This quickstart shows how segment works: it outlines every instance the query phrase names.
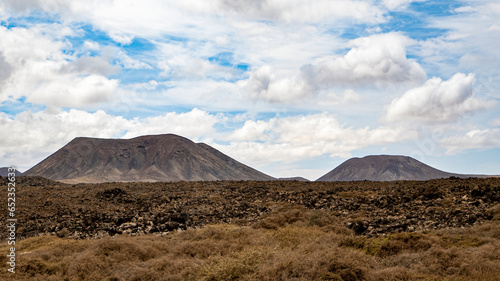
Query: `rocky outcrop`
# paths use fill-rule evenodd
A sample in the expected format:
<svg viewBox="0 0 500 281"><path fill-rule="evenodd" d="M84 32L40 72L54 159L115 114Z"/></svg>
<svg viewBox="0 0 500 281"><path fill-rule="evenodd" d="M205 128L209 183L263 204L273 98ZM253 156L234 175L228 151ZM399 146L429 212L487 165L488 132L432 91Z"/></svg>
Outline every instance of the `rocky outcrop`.
<svg viewBox="0 0 500 281"><path fill-rule="evenodd" d="M56 235L75 238L92 238L118 234L140 235L145 234L165 234L172 231L204 226L208 224L229 222L247 225L255 223L284 204L299 205L311 210L320 209L328 212L338 218L344 225L360 235L381 235L394 232L431 230L441 228L470 226L500 217L500 178L478 178L462 179L456 178L426 181L363 182L314 182L280 181L259 182L253 181L151 183L112 183L67 185L39 178L19 177L16 208L18 222L17 236L24 237L43 235ZM4 211L0 216L1 221L7 219Z"/></svg>

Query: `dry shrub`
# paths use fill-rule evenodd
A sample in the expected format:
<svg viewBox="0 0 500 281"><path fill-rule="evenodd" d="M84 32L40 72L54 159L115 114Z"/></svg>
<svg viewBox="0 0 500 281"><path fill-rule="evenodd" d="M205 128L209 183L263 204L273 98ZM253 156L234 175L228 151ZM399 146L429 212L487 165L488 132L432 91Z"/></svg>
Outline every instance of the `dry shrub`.
<svg viewBox="0 0 500 281"><path fill-rule="evenodd" d="M213 255L226 255L233 252L240 251L245 247L264 243L263 238L258 238L265 234L261 231L247 227L241 227L237 225L223 224L218 224L199 229L193 229L181 232L173 236L170 241L172 245L168 250L177 257L199 258L203 259Z"/></svg>
<svg viewBox="0 0 500 281"><path fill-rule="evenodd" d="M290 204L285 204L277 209L277 210L265 216L254 225L255 228L272 229L277 229L284 226L298 222L305 222L306 218L305 214L308 210L304 207L300 205Z"/></svg>
<svg viewBox="0 0 500 281"><path fill-rule="evenodd" d="M152 271L148 268L144 268L139 266L135 266L132 271L131 275L125 280L136 281L144 281L159 280L160 276L161 276L159 272L156 272Z"/></svg>
<svg viewBox="0 0 500 281"><path fill-rule="evenodd" d="M25 264L22 264L18 269L19 272L23 272L26 275L32 277L38 275L53 275L60 271L60 265L56 264L51 264L39 259L32 259L29 263Z"/></svg>
<svg viewBox="0 0 500 281"><path fill-rule="evenodd" d="M229 256L225 256L217 255L209 257L207 261L196 270L197 271L195 279L200 280L237 280L245 275L250 274L257 270L259 264L265 260L266 250L264 249L259 249L249 248L231 255Z"/></svg>
<svg viewBox="0 0 500 281"><path fill-rule="evenodd" d="M474 237L484 239L491 239L491 238L500 240L500 222L494 221L493 222L489 222L478 225L473 227L465 228L452 228L437 230L436 233L441 236L455 236L470 237Z"/></svg>
<svg viewBox="0 0 500 281"><path fill-rule="evenodd" d="M293 249L299 246L304 244L315 240L325 233L318 228L302 227L297 226L293 227L287 225L286 227L278 229L275 231L269 233L266 240L271 240L281 248L291 248Z"/></svg>
<svg viewBox="0 0 500 281"><path fill-rule="evenodd" d="M334 217L331 213L324 210L312 210L306 213L307 220L306 225L309 226L329 227L334 226L338 226L339 221L338 218Z"/></svg>
<svg viewBox="0 0 500 281"><path fill-rule="evenodd" d="M400 271L396 268L401 268L405 269L409 272L422 273L427 268L426 262L423 258L423 252L415 252L411 253L407 252L405 253L401 253L397 255L384 258L383 261L384 267L381 269L374 272L375 277L379 276L379 271L382 271L390 269L394 269L394 272Z"/></svg>
<svg viewBox="0 0 500 281"><path fill-rule="evenodd" d="M252 276L251 280L363 280L370 266L376 263L373 258L352 250L338 247L334 243L316 243L316 241L310 241L294 249L287 248L275 252L270 260L261 266L259 272Z"/></svg>
<svg viewBox="0 0 500 281"><path fill-rule="evenodd" d="M486 211L492 216L492 220L496 221L500 220L500 204L496 204L496 205Z"/></svg>
<svg viewBox="0 0 500 281"><path fill-rule="evenodd" d="M404 251L409 252L414 252L423 251L427 250L432 247L434 241L427 236L420 233L399 233L401 234L390 235L385 243L382 243L378 252L377 255L381 257L386 257L392 255L398 254Z"/></svg>
<svg viewBox="0 0 500 281"><path fill-rule="evenodd" d="M238 239L242 239L252 235L256 233L253 229L246 227L237 225L227 224L217 224L215 225L209 225L205 227L198 229L189 229L183 232L179 232L176 238L183 240L190 241L196 241L210 239L217 240Z"/></svg>
<svg viewBox="0 0 500 281"><path fill-rule="evenodd" d="M477 235L481 237L488 237L500 240L500 223L496 222L492 223L487 223L480 225L474 229L477 229Z"/></svg>
<svg viewBox="0 0 500 281"><path fill-rule="evenodd" d="M98 240L93 251L94 257L105 260L108 259L126 261L145 261L159 255L157 248L149 244L147 240L143 239L131 239L127 237L118 237L114 238L110 238Z"/></svg>
<svg viewBox="0 0 500 281"><path fill-rule="evenodd" d="M175 257L183 257L185 256L194 258L203 259L207 258L213 255L226 255L231 249L232 244L228 241L214 240L206 240L202 241L195 241L181 244L177 245L171 250Z"/></svg>
<svg viewBox="0 0 500 281"><path fill-rule="evenodd" d="M15 245L19 255L16 276L7 275L5 263L1 265L0 280L161 280L379 280L497 280L500 275L500 222L493 222L471 228L449 229L419 233L403 233L377 237L356 236L351 233L332 232L330 226L337 224L335 217L330 217L328 212L303 209L287 206L270 215L284 225L273 229L223 224L174 233L164 236L147 235L137 237L125 236L109 237L97 240L74 240L48 236L21 240ZM6 252L8 248L6 243L0 246L0 251Z"/></svg>
<svg viewBox="0 0 500 281"><path fill-rule="evenodd" d="M363 250L366 254L384 258L389 256L396 255L402 252L411 252L424 251L432 247L434 242L425 235L417 233L399 233L401 234L396 234L385 237L379 237L369 238L362 236L350 236L346 237L340 242L340 246Z"/></svg>
<svg viewBox="0 0 500 281"><path fill-rule="evenodd" d="M193 274L193 269L197 267L203 261L198 259L177 257L171 255L167 255L156 259L148 261L144 266L151 272L156 272L162 277L155 280L188 280Z"/></svg>
<svg viewBox="0 0 500 281"><path fill-rule="evenodd" d="M448 248L455 247L478 247L484 244L486 241L478 237L472 236L465 236L461 235L459 236L445 236L441 238L441 243L444 247Z"/></svg>
<svg viewBox="0 0 500 281"><path fill-rule="evenodd" d="M428 274L432 274L440 276L454 276L463 278L465 280L495 280L490 278L493 274L500 277L500 269L498 265L498 261L492 262L485 259L483 250L479 249L468 249L466 250L458 248L444 249L434 248L430 251L425 253L422 256L425 266L422 270Z"/></svg>
<svg viewBox="0 0 500 281"><path fill-rule="evenodd" d="M318 226L327 231L335 232L341 234L349 234L353 232L340 223L339 219L330 212L323 210L309 210L301 205L291 204L284 204L277 209L278 210L272 212L253 224L253 227L257 229L271 229L275 230L282 227L286 227L288 225L292 225L314 227Z"/></svg>
<svg viewBox="0 0 500 281"><path fill-rule="evenodd" d="M408 281L414 279L411 277L415 277L414 273L413 273L407 269L399 266L395 266L397 267L392 267L386 268L372 272L370 280L377 281Z"/></svg>
<svg viewBox="0 0 500 281"><path fill-rule="evenodd" d="M350 281L361 280L365 279L365 270L363 270L360 266L360 265L355 264L352 262L347 262L332 261L328 266L328 272L337 275L341 277L341 280Z"/></svg>
<svg viewBox="0 0 500 281"><path fill-rule="evenodd" d="M65 250L73 250L78 251L82 249L77 245L83 245L78 241L66 239L61 239L57 237L53 236L38 236L40 237L35 237L28 239L22 240L22 243L16 243L16 250L23 252L30 252L35 249L39 250L48 249L53 249L55 246L68 248Z"/></svg>

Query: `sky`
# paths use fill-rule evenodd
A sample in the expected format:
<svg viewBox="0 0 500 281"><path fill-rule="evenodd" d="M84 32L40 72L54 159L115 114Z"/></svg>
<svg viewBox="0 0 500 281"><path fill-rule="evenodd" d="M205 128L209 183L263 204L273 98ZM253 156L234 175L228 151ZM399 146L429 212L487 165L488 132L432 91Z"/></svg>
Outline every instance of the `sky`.
<svg viewBox="0 0 500 281"><path fill-rule="evenodd" d="M208 144L243 163L275 177L301 176L314 181L349 158L376 154L407 155L442 170L459 173L500 175L500 2L484 0L312 0L186 0L180 1L140 0L1 0L0 8L0 166L14 166L25 172L76 137L129 138L143 135L173 133Z"/></svg>

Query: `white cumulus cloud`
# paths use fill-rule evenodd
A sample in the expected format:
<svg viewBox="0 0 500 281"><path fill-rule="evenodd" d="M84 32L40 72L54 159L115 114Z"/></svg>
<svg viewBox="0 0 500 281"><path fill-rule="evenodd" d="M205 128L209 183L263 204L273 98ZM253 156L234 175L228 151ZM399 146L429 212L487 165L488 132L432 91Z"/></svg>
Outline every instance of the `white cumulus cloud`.
<svg viewBox="0 0 500 281"><path fill-rule="evenodd" d="M475 96L474 91L474 86L475 78L473 74L456 73L453 77L446 81L436 77L430 79L421 86L409 90L400 97L392 101L387 111L385 118L389 121L407 120L420 121L426 123L443 123L456 121L465 114L472 113L489 107L492 104Z"/></svg>
<svg viewBox="0 0 500 281"><path fill-rule="evenodd" d="M0 25L0 52L4 54L4 62L10 66L9 79L0 90L0 102L13 98L17 99L24 96L28 102L50 106L65 107L85 107L110 100L117 91L119 83L118 79L109 79L104 75L116 72L118 68L108 64L108 57L91 57L83 56L78 58L69 55L64 52L69 43L52 36L44 31L51 28L68 33L67 28L56 23L50 26L45 25L28 28L21 27L8 29Z"/></svg>
<svg viewBox="0 0 500 281"><path fill-rule="evenodd" d="M407 58L406 51L406 46L411 45L415 43L412 39L399 33L387 33L385 34L378 34L367 37L358 38L350 41L351 50L344 56L340 57L328 57L320 59L316 62L305 66L301 69L303 74L311 84L328 86L337 85L349 85L353 86L362 85L391 85L399 83L412 83L419 82L425 79L426 75L424 70L415 60Z"/></svg>
<svg viewBox="0 0 500 281"><path fill-rule="evenodd" d="M300 76L284 77L278 78L273 68L269 65L265 65L254 70L250 73L250 77L246 80L239 81L238 84L241 88L249 94L251 98L264 100L272 102L296 102L301 100L305 96L314 95L315 91L314 87L306 80Z"/></svg>
<svg viewBox="0 0 500 281"><path fill-rule="evenodd" d="M36 88L33 92L29 94L27 101L33 103L61 107L78 107L95 104L111 100L112 95L118 89L118 80L114 79L109 79L100 75L91 75L82 77L69 75L67 76L61 75L56 78L62 79L62 81L45 83Z"/></svg>

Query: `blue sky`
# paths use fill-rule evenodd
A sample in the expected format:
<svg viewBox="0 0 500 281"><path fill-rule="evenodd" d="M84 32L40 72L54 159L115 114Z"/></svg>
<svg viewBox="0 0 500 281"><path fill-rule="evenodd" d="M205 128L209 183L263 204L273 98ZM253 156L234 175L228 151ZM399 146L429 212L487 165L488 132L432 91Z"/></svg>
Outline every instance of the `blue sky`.
<svg viewBox="0 0 500 281"><path fill-rule="evenodd" d="M462 173L500 174L500 92L498 70L500 63L500 3L486 0L440 1L383 0L247 1L214 0L166 1L153 0L135 1L3 0L0 7L0 166L14 165L24 172L76 137L129 138L147 134L175 133L211 145L239 161L276 177L301 176L315 180L349 158L375 154L408 155L443 170Z"/></svg>

